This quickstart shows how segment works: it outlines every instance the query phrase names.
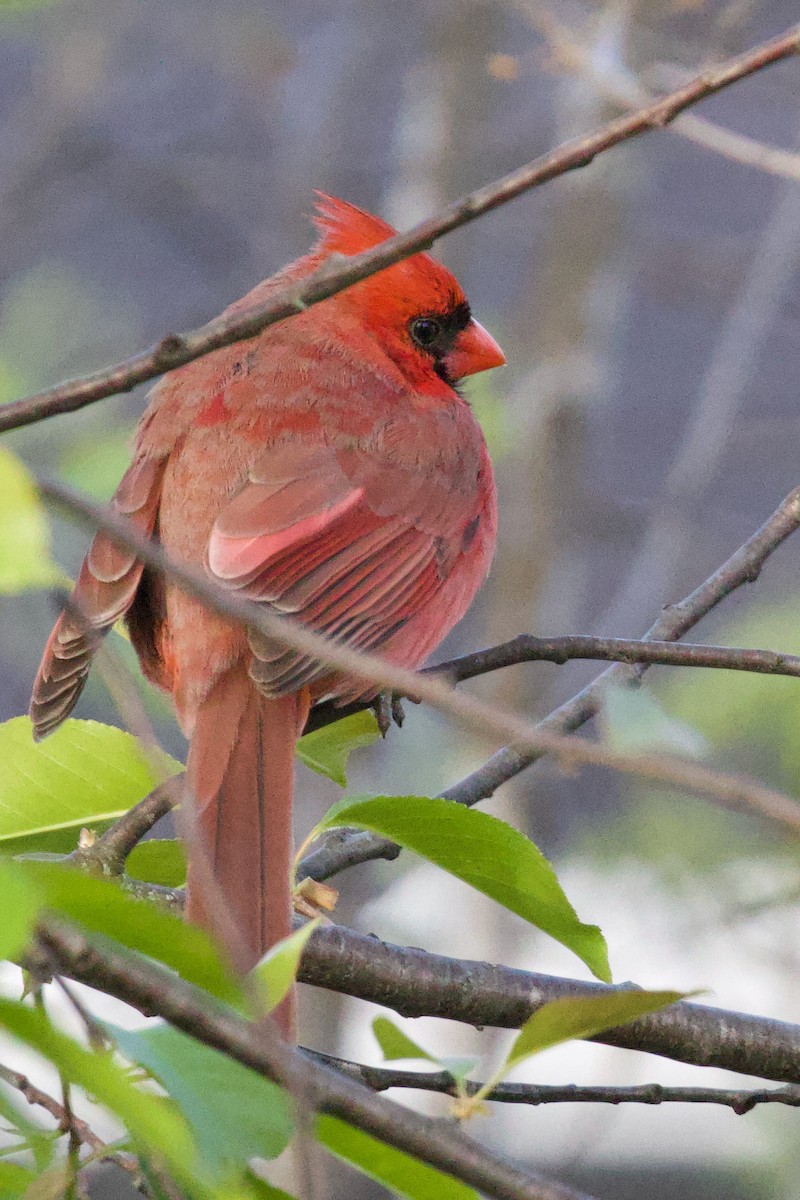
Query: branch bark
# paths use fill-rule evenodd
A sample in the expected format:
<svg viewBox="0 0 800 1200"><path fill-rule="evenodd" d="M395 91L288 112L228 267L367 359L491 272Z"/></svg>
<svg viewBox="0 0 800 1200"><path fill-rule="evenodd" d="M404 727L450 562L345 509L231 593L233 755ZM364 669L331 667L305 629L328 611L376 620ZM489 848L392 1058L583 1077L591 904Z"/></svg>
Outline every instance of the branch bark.
<svg viewBox="0 0 800 1200"><path fill-rule="evenodd" d="M464 1181L495 1200L589 1200L572 1189L550 1181L529 1168L524 1170L472 1141L447 1122L420 1115L371 1092L367 1087L308 1057L275 1037L266 1037L262 1026L248 1021L206 993L151 960L129 954L107 942L97 945L91 937L55 918L46 918L40 927L39 942L48 969L54 962L59 972L129 1003L145 1014L161 1016L182 1031L268 1077L294 1094L301 1095L314 1111L332 1114L386 1142Z"/></svg>
<svg viewBox="0 0 800 1200"><path fill-rule="evenodd" d="M330 258L317 272L263 304L217 318L186 334L167 334L156 347L105 369L6 405L0 410L0 432L36 422L56 414L75 411L87 405L130 389L224 346L255 337L272 324L288 318L416 252L430 247L436 240L530 190L572 170L587 166L597 155L633 137L668 126L682 111L748 76L800 51L800 27L795 26L776 38L703 73L665 97L613 121L588 136L574 140L446 206L439 213L359 256Z"/></svg>
<svg viewBox="0 0 800 1200"><path fill-rule="evenodd" d="M626 639L572 634L547 638L526 634L521 634L507 642L423 668L420 673L443 676L455 684L512 666L536 662L546 662L559 665L575 660L590 660L612 662L634 666L642 664L729 670L794 677L800 677L800 656L767 650L640 639ZM321 702L313 708L306 727L306 733L370 707L366 702L337 707L331 702Z"/></svg>
<svg viewBox="0 0 800 1200"><path fill-rule="evenodd" d="M301 961L298 980L376 1003L409 1017L435 1016L471 1025L517 1029L544 1004L557 998L595 996L609 990L608 985L567 979L481 962L456 959L409 947L399 947L336 925L325 925L313 932ZM603 1033L590 1040L626 1049L642 1051L693 1065L715 1067L785 1083L800 1084L800 1025L734 1012L682 1000L665 1009Z"/></svg>

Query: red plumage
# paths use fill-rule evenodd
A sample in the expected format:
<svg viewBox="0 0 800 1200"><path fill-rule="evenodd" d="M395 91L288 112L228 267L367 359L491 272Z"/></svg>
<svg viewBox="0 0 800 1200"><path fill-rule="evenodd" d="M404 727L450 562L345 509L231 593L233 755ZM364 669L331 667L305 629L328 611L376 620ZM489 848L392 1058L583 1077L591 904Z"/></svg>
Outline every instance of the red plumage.
<svg viewBox="0 0 800 1200"><path fill-rule="evenodd" d="M177 559L204 568L221 585L297 619L313 630L412 669L424 660L465 612L489 567L497 532L493 474L479 425L453 385L460 377L504 362L495 341L473 319L454 276L425 254L417 254L248 341L224 348L171 373L155 385L136 437L133 461L112 503ZM291 805L294 745L312 701L328 696L343 701L371 695L362 682L336 674L311 659L213 614L99 534L93 542L74 592L74 610L63 613L49 640L34 688L31 711L37 736L45 736L69 714L83 686L97 640L124 612L146 676L170 693L189 744L188 775L201 836L221 894L242 936L244 969L290 929ZM314 270L330 253L356 254L394 235L392 227L347 203L321 195L315 220L321 237L310 253L259 285L232 309L261 300ZM213 927L211 903L195 863L189 874L188 916ZM88 629L75 620L75 608L87 617Z"/></svg>

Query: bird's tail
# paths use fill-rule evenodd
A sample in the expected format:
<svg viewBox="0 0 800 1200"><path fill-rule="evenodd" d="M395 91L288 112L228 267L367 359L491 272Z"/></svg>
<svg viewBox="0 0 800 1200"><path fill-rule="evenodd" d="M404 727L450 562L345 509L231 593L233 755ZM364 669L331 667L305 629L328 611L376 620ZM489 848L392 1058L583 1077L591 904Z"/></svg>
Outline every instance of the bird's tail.
<svg viewBox="0 0 800 1200"><path fill-rule="evenodd" d="M193 806L187 891L187 916L226 941L236 968L247 971L273 945L292 931L291 873L293 852L292 813L295 745L308 711L302 694L269 699L258 693L243 665L237 664L219 679L200 708L191 742L187 767L190 796ZM294 1037L294 997L278 1009L278 1020L286 1037Z"/></svg>

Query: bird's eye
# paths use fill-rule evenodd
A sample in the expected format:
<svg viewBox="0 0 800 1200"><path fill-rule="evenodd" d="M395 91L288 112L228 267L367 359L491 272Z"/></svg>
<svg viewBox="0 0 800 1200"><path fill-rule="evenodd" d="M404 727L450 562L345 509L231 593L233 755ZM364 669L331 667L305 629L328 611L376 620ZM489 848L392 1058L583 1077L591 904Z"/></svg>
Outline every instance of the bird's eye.
<svg viewBox="0 0 800 1200"><path fill-rule="evenodd" d="M435 343L442 333L442 325L440 321L434 318L417 318L411 322L410 331L412 338L420 347L429 348Z"/></svg>

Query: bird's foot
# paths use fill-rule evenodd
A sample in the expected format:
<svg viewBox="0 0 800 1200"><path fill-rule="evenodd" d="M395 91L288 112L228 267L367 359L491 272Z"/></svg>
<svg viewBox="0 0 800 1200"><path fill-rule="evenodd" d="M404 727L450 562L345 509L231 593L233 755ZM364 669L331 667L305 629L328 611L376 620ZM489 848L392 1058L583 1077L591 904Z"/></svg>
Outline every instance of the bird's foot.
<svg viewBox="0 0 800 1200"><path fill-rule="evenodd" d="M384 738L393 723L399 728L404 724L405 714L402 699L390 691L384 691L379 694L373 703L375 715L381 734Z"/></svg>

